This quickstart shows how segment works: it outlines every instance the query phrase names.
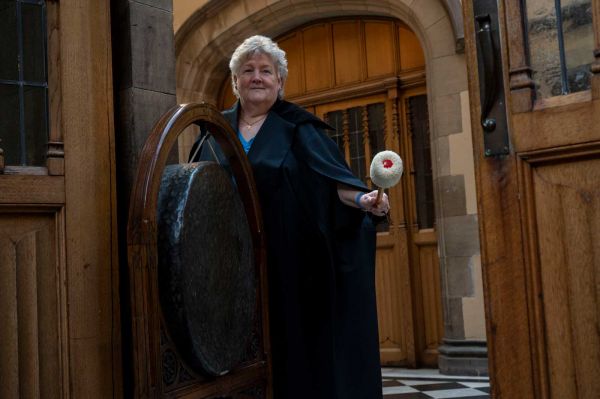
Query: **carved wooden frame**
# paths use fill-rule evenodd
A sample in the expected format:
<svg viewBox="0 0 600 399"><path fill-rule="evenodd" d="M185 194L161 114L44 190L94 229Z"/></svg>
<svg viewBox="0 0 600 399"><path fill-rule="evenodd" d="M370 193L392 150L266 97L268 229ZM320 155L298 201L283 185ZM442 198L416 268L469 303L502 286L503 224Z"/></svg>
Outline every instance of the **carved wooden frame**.
<svg viewBox="0 0 600 399"><path fill-rule="evenodd" d="M169 393L167 397L179 397L193 394L193 398L208 398L217 395L226 395L251 386L257 380L262 380L266 388L266 397L271 399L271 369L267 303L266 253L260 208L252 171L234 131L216 108L207 103L179 105L171 109L156 123L141 153L135 185L131 196L127 234L128 260L130 279L133 360L134 398L156 398L165 397L161 375L161 336L160 327L162 322L159 304L157 260L157 203L162 174L171 150L177 143L178 136L190 125L200 122L204 122L225 153L234 174L248 220L254 246L255 260L259 278L259 296L262 325L262 358L251 364L235 370L225 376L194 383L178 392Z"/></svg>

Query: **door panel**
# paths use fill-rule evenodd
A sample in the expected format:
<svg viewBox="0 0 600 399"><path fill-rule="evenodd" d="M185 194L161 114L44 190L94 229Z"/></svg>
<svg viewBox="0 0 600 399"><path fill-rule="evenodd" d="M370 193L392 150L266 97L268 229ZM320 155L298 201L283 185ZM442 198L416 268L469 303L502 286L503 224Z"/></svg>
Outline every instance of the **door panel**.
<svg viewBox="0 0 600 399"><path fill-rule="evenodd" d="M413 260L411 264L413 277L413 297L415 313L415 334L417 342L417 355L420 366L437 367L438 350L443 338L442 308L437 235L434 229L416 231L412 236Z"/></svg>
<svg viewBox="0 0 600 399"><path fill-rule="evenodd" d="M551 387L551 398L594 398L600 391L600 380L594 371L600 371L600 338L597 328L600 324L600 306L598 302L600 289L600 245L597 239L600 234L600 159L564 159L555 164L528 165L524 171L528 176L530 184L527 197L531 197L535 211L534 216L537 226L537 250L539 258L532 266L532 272L539 276L540 290L545 299L539 304L545 317L548 364L548 382Z"/></svg>
<svg viewBox="0 0 600 399"><path fill-rule="evenodd" d="M0 275L4 276L0 283L0 319L4 321L0 327L0 340L3 344L2 359L0 363L0 374L3 378L3 384L0 384L0 397L12 398L23 397L39 397L41 393L47 398L57 398L61 396L61 358L66 350L59 339L61 315L61 305L67 304L60 282L64 274L64 263L57 250L63 244L62 231L62 212L35 210L11 212L6 208L0 208Z"/></svg>
<svg viewBox="0 0 600 399"><path fill-rule="evenodd" d="M505 156L484 157L484 132L480 124L481 99L479 95L482 82L477 72L477 48L475 22L477 3L465 2L465 27L471 101L471 115L476 168L489 355L493 397L562 398L596 398L600 396L600 338L597 331L600 321L600 249L597 238L600 231L600 137L599 121L600 87L598 62L600 34L598 18L600 1L562 2L562 8L553 8L556 2L545 2L546 14L532 13L531 7L541 6L543 2L526 2L510 1L500 2L501 18L493 21L503 35L504 49L501 65L506 68L507 104L495 104L506 108L511 151ZM549 62L539 62L541 51L555 63L555 68L547 68ZM576 21L571 20L578 9L584 12ZM591 42L590 28L596 41Z"/></svg>

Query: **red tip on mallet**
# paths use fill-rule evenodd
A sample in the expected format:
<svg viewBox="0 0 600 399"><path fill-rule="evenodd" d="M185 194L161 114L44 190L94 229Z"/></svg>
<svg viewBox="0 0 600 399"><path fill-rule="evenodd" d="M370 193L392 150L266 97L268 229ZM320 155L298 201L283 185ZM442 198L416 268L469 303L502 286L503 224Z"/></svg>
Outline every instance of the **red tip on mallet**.
<svg viewBox="0 0 600 399"><path fill-rule="evenodd" d="M392 151L387 150L377 153L371 162L370 173L371 180L374 184L379 187L376 202L377 205L381 200L384 189L389 188L397 184L401 177L403 172L403 164L399 155Z"/></svg>

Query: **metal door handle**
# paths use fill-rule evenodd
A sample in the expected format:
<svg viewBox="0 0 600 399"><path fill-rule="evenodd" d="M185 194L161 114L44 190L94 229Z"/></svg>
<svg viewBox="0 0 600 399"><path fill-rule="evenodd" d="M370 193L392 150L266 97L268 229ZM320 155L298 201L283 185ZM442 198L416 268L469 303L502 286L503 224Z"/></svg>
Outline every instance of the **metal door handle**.
<svg viewBox="0 0 600 399"><path fill-rule="evenodd" d="M489 14L476 16L475 18L478 24L477 34L480 47L480 52L482 56L484 76L483 82L479 83L484 85L484 98L482 99L481 118L481 124L485 132L491 132L495 130L496 126L496 119L488 117L497 97L498 92L497 87L497 66L496 53L493 42L491 26L491 19Z"/></svg>

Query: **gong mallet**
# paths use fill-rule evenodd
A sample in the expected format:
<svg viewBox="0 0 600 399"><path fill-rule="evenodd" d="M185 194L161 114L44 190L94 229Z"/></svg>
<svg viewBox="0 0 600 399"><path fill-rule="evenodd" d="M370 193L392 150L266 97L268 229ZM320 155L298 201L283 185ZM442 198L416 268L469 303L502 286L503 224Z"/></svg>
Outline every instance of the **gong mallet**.
<svg viewBox="0 0 600 399"><path fill-rule="evenodd" d="M379 204L383 195L384 189L391 188L399 182L403 172L403 165L402 160L399 155L394 152L389 150L385 150L376 154L371 163L370 172L371 181L378 187L378 193L376 199L375 205Z"/></svg>

